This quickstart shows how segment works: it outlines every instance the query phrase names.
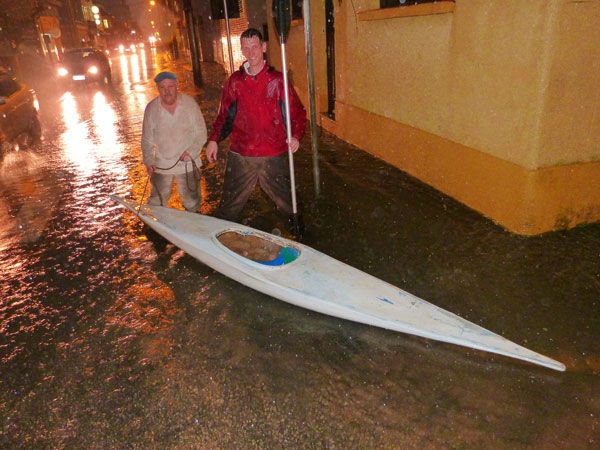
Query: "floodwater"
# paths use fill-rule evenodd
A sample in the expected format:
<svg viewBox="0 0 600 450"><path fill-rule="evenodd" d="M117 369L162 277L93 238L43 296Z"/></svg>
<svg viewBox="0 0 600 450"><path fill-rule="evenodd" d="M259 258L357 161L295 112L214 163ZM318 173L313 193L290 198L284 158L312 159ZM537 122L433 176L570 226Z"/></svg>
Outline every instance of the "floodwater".
<svg viewBox="0 0 600 450"><path fill-rule="evenodd" d="M113 87L95 86L61 89L47 81L38 85L45 139L34 148L5 156L0 167L0 449L592 449L600 444L600 228L599 224L528 238L512 235L472 211L401 172L326 133L319 132L321 198L315 198L309 135L296 157L296 175L307 228L304 243L528 347L565 363L568 371L562 373L504 357L354 323L300 309L247 288L205 266L147 230L135 216L110 200L110 193L140 199L147 188L139 143L144 105L157 94L150 78L161 68L178 72L183 90L197 97L209 125L216 114L224 74L217 65L203 64L204 88L194 90L188 67L151 52L146 55L113 58ZM263 230L287 233L286 224L275 215L268 200L257 191L246 209L247 222ZM202 212L211 212L217 203L224 161L204 168ZM181 208L176 195L171 206Z"/></svg>

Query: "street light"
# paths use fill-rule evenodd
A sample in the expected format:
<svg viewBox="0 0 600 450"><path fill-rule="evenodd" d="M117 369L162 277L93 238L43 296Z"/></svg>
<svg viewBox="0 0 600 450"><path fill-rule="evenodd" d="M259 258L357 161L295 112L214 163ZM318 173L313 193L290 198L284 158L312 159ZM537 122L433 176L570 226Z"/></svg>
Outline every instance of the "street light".
<svg viewBox="0 0 600 450"><path fill-rule="evenodd" d="M100 14L100 10L98 6L94 5L93 5L91 9L93 14L95 24L98 26L101 25Z"/></svg>

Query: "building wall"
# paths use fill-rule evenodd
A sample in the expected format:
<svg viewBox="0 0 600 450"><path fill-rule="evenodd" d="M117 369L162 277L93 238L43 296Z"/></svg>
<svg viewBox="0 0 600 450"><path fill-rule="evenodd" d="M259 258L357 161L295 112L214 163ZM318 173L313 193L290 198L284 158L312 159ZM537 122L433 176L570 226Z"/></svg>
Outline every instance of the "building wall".
<svg viewBox="0 0 600 450"><path fill-rule="evenodd" d="M561 1L554 10L552 51L548 52L549 75L544 85L547 93L540 123L539 157L538 166L550 166L558 164L600 161L600 88L600 10L600 1L578 2Z"/></svg>
<svg viewBox="0 0 600 450"><path fill-rule="evenodd" d="M600 1L576 2L565 0L456 0L452 13L401 17L371 14L379 8L379 0L334 1L336 38L336 97L335 122L320 115L322 126L473 208L514 232L530 235L600 219L600 156L600 65ZM310 1L318 111L326 110L326 71L324 18L325 0ZM303 28L301 22L291 29L287 48L288 66L293 70L296 88L308 102ZM271 47L278 44L271 19ZM271 50L272 62L281 67L281 59ZM267 0L267 10L270 14L271 0Z"/></svg>

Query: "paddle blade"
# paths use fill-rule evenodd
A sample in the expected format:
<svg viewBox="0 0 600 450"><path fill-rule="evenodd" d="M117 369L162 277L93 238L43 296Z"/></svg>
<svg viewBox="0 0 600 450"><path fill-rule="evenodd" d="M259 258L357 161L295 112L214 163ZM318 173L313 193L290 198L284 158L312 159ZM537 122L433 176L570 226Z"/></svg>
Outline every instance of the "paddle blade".
<svg viewBox="0 0 600 450"><path fill-rule="evenodd" d="M273 0L272 8L272 12L276 29L281 39L281 43L285 43L286 37L288 33L290 28L291 18L291 0Z"/></svg>

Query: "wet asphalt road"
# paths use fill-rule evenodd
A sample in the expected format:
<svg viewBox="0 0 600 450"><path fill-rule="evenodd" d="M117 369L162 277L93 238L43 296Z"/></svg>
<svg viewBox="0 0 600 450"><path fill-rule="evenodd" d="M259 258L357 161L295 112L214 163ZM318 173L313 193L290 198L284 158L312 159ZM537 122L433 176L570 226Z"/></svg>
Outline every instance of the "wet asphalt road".
<svg viewBox="0 0 600 450"><path fill-rule="evenodd" d="M138 220L107 198L111 193L139 198L147 185L139 145L143 108L157 93L150 78L160 69L169 68L180 75L182 90L196 96L209 125L216 112L224 74L218 65L203 64L204 88L193 89L189 67L150 52L144 57L113 58L113 86L59 87L48 79L34 81L40 96L45 140L33 149L6 156L0 165L0 448L13 449L489 449L598 449L600 438L600 310L600 224L528 238L509 234L486 219L401 172L321 131L319 137L322 198L315 199L309 136L296 158L296 175L307 228L304 243L567 365L563 374L507 358L340 320L303 310L258 293L220 275L148 231ZM256 192L246 210L247 223L267 231L287 229L264 196ZM203 212L211 212L218 200L224 161L203 168Z"/></svg>

